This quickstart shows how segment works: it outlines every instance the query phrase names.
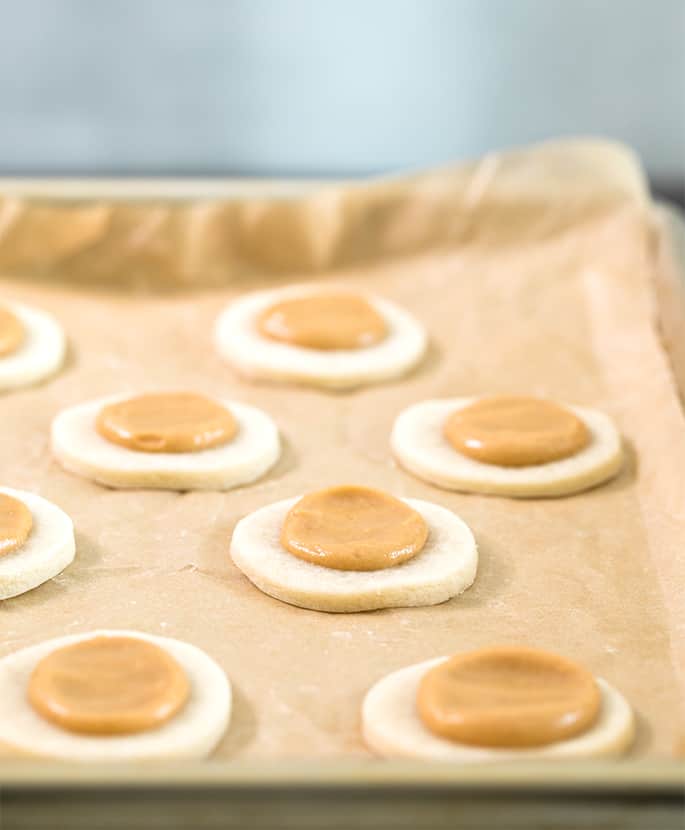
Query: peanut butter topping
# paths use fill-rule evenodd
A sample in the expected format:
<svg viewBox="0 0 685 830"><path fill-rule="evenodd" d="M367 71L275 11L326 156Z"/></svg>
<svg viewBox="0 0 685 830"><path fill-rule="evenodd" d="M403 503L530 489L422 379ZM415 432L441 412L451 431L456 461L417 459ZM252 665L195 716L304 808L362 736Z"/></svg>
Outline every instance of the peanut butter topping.
<svg viewBox="0 0 685 830"><path fill-rule="evenodd" d="M25 336L25 332L24 325L16 315L8 309L0 306L0 356L6 356L16 351L23 341Z"/></svg>
<svg viewBox="0 0 685 830"><path fill-rule="evenodd" d="M237 432L237 424L231 412L223 406L203 396L191 393L159 393L142 395L104 406L96 419L96 428L99 434L108 441L133 450L151 453L184 453L198 451L226 444L233 439Z"/></svg>
<svg viewBox="0 0 685 830"><path fill-rule="evenodd" d="M28 507L21 501L4 494L0 493L0 558L22 547L31 533L33 522L32 514Z"/></svg>
<svg viewBox="0 0 685 830"><path fill-rule="evenodd" d="M358 486L338 486L308 494L298 501L286 516L281 533L281 543L291 554L312 563L339 570L369 571L388 568L406 561L421 551L428 537L428 528L422 516L399 499L377 490Z"/></svg>
<svg viewBox="0 0 685 830"><path fill-rule="evenodd" d="M507 467L519 467L542 464L572 456L587 446L590 440L590 433L584 422L573 413L553 402L532 397L498 396L485 398L455 411L446 421L443 428L446 439L458 452L482 462Z"/></svg>
<svg viewBox="0 0 685 830"><path fill-rule="evenodd" d="M422 678L417 695L418 713L425 726L436 735L464 744L487 747L522 748L541 746L567 739L582 733L592 726L598 716L600 705L600 692L592 674L580 666L560 656L536 649L520 647L500 647L480 650L456 656L434 667Z"/></svg>
<svg viewBox="0 0 685 830"><path fill-rule="evenodd" d="M257 327L261 334L271 339L294 345L318 350L359 349L373 345L384 339L387 333L385 321L369 302L362 297L352 294L322 293L284 300L265 310L258 318Z"/></svg>
<svg viewBox="0 0 685 830"><path fill-rule="evenodd" d="M53 651L38 663L29 681L28 698L31 705L43 718L70 732L99 735L117 735L137 733L159 727L180 711L189 697L189 682L181 666L163 649L145 640L123 636L96 636Z"/></svg>

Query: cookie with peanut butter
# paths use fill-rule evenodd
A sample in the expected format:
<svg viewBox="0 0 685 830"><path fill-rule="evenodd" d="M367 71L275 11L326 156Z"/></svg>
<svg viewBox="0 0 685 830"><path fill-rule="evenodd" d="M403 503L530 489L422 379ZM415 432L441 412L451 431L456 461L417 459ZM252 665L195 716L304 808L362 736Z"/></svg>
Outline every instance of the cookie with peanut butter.
<svg viewBox="0 0 685 830"><path fill-rule="evenodd" d="M31 385L44 380L54 374L63 364L66 346L66 342L63 330L55 318L47 312L17 302L5 302L0 305L0 392Z"/></svg>
<svg viewBox="0 0 685 830"><path fill-rule="evenodd" d="M89 401L62 411L52 422L52 452L67 470L112 487L187 490L204 489L225 490L251 482L265 474L280 457L280 442L278 430L270 417L257 408L233 401L225 401L183 390Z"/></svg>
<svg viewBox="0 0 685 830"><path fill-rule="evenodd" d="M302 607L323 611L350 612L389 607L429 605L439 603L458 595L473 583L477 566L477 549L472 533L460 518L447 509L428 502L402 498L365 486L339 485L268 505L243 518L234 529L230 549L232 560L256 587L279 600Z"/></svg>
<svg viewBox="0 0 685 830"><path fill-rule="evenodd" d="M254 293L233 302L217 319L215 338L218 352L242 374L257 380L294 382L333 389L346 389L399 377L411 370L421 359L427 346L424 328L405 310L386 300L344 287L307 285Z"/></svg>
<svg viewBox="0 0 685 830"><path fill-rule="evenodd" d="M635 726L632 708L617 690L582 666L558 654L523 646L506 646L478 650L416 664L392 673L376 683L366 695L362 709L363 732L367 745L376 753L386 757L404 757L461 762L478 762L527 758L615 757L626 752L633 741Z"/></svg>
<svg viewBox="0 0 685 830"><path fill-rule="evenodd" d="M136 761L204 758L211 753L228 726L231 709L231 686L222 669L204 652L188 643L133 631L104 631L60 637L0 658L0 746L17 754L77 761Z"/></svg>
<svg viewBox="0 0 685 830"><path fill-rule="evenodd" d="M0 600L8 599L34 589L56 576L73 561L75 554L75 542L73 525L66 513L48 500L32 493L2 487L0 491Z"/></svg>
<svg viewBox="0 0 685 830"><path fill-rule="evenodd" d="M507 395L476 398L459 398L424 401L411 406L397 416L391 435L393 455L406 470L420 478L445 489L518 497L547 497L569 495L601 484L618 474L623 460L622 440L617 428L607 415L589 408L566 405L546 398Z"/></svg>

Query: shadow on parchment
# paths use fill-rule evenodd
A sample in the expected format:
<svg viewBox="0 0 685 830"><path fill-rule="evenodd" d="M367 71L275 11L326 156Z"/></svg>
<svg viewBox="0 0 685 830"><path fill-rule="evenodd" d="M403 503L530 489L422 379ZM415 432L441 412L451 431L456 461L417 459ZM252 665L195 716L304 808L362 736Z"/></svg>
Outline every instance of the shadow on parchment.
<svg viewBox="0 0 685 830"><path fill-rule="evenodd" d="M231 680L233 697L230 724L226 734L211 757L215 760L224 759L231 759L250 743L256 734L258 722L253 708L248 702L247 698L237 686Z"/></svg>

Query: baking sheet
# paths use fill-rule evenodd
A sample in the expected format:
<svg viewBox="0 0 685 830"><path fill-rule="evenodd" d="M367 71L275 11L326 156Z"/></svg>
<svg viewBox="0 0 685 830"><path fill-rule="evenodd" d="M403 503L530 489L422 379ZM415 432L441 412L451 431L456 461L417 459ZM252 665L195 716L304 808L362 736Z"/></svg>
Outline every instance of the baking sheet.
<svg viewBox="0 0 685 830"><path fill-rule="evenodd" d="M640 722L634 757L670 755L683 715L685 563L681 550L685 529L685 426L666 356L657 337L653 318L654 233L639 171L623 150L607 144L562 144L490 159L445 173L326 191L329 204L358 204L357 212L323 212L321 233L311 199L286 201L288 213L307 223L305 254L335 216L341 242L324 260L346 284L378 292L413 310L431 332L431 350L423 366L406 380L342 395L244 382L221 362L211 346L211 326L222 305L243 291L283 281L278 258L235 262L223 252L220 267L195 282L222 286L201 292L178 290L172 295L142 289L193 286L195 271L124 271L120 259L94 274L76 267L72 286L67 259L44 257L40 269L18 261L14 278L5 257L4 295L53 310L68 331L71 345L67 369L52 382L4 397L0 454L5 484L38 492L65 508L77 526L77 560L63 575L33 592L0 604L1 654L50 637L101 627L130 627L193 641L220 662L233 681L236 697L232 727L216 753L216 758L255 759L364 757L358 710L366 689L386 672L429 657L496 643L524 643L557 650L584 663L621 689L638 711ZM464 595L438 607L333 615L290 607L260 593L231 564L227 551L232 527L241 516L266 503L336 482L361 482L450 506L470 524L480 545L481 565L475 585ZM387 448L392 419L404 406L426 397L527 391L602 409L614 416L626 437L629 460L623 473L607 486L568 499L525 501L445 493L395 468ZM227 493L116 492L70 476L49 457L49 421L61 408L98 395L172 387L234 397L262 407L275 417L284 436L284 456L274 471L257 484ZM412 246L402 240L414 225L443 228ZM289 239L291 219L272 227L275 240ZM15 195L22 211L36 206L32 199ZM373 206L390 205L372 225ZM44 252L41 235L34 225L33 245ZM265 199L262 212L283 210ZM49 208L69 211L69 201Z"/></svg>

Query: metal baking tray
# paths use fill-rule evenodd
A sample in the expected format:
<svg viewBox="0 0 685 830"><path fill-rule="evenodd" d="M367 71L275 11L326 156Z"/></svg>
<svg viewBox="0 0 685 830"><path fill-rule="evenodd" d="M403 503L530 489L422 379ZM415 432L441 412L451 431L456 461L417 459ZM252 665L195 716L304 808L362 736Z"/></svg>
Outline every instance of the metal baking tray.
<svg viewBox="0 0 685 830"><path fill-rule="evenodd" d="M262 762L222 762L128 765L76 765L29 761L0 761L0 830L27 828L194 828L359 828L533 828L636 828L658 830L685 827L685 764L667 760L569 762L561 764L527 763L457 766L442 763L373 761L365 759L322 763ZM40 180L0 182L0 189L75 197L105 189L109 198L130 193L132 183ZM164 181L136 184L136 192L152 196L174 193L182 197L243 192L274 192L273 183L257 184ZM683 256L683 297L685 303L685 221L676 209L663 206ZM278 184L279 193L296 193L315 184L294 182Z"/></svg>

